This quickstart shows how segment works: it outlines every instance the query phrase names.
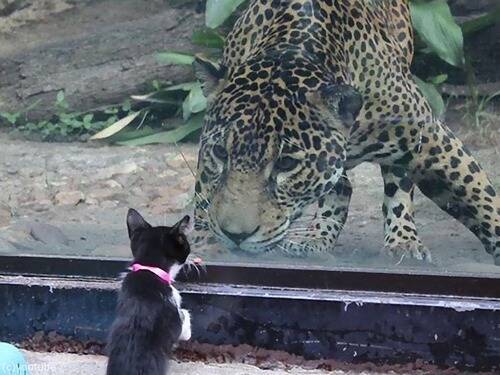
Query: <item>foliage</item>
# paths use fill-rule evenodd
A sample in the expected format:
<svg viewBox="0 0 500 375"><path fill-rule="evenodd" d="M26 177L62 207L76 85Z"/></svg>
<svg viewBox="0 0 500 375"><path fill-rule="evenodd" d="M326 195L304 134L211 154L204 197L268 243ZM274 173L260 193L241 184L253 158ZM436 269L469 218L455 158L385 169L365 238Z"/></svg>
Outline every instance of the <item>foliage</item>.
<svg viewBox="0 0 500 375"><path fill-rule="evenodd" d="M122 145L133 146L138 146L145 145L153 143L176 143L184 139L197 130L200 129L203 121L203 114L197 114L189 119L189 120L180 126L173 129L139 137L134 139L119 141L117 143Z"/></svg>
<svg viewBox="0 0 500 375"><path fill-rule="evenodd" d="M130 104L127 102L118 107L111 107L105 110L98 120L96 113L87 113L71 112L63 91L58 91L54 104L54 116L50 119L42 120L34 122L29 120L27 116L30 110L37 106L38 102L34 103L22 112L12 113L4 112L0 112L0 117L9 125L19 131L29 135L37 135L43 140L55 140L74 139L83 134L92 134L104 128L117 121L118 116L130 110Z"/></svg>
<svg viewBox="0 0 500 375"><path fill-rule="evenodd" d="M205 20L206 26L213 29L218 27L222 25L245 0L207 0L206 9L206 16Z"/></svg>
<svg viewBox="0 0 500 375"><path fill-rule="evenodd" d="M464 36L475 33L500 21L500 6L488 13L465 22L459 26L454 20L446 0L411 0L410 7L413 26L418 37L417 44L421 48L417 51L416 60L420 54L435 54L442 60L451 65L459 68L464 72L471 90L472 102L476 103L475 108L480 114L485 112L481 110L474 87L474 75L472 67L464 54ZM441 116L444 112L444 102L438 91L438 86L446 81L447 76L442 74L435 77L423 77L427 82L415 77L416 82L422 92L427 98L436 115ZM477 124L477 116L473 116L475 124Z"/></svg>
<svg viewBox="0 0 500 375"><path fill-rule="evenodd" d="M192 38L192 42L195 44L203 47L219 49L222 50L224 46L224 37L215 30L207 29L202 30L198 30L193 33Z"/></svg>
<svg viewBox="0 0 500 375"><path fill-rule="evenodd" d="M461 25L462 31L465 36L470 35L482 30L495 24L496 23L500 22L500 5L490 12L476 18L466 21Z"/></svg>
<svg viewBox="0 0 500 375"><path fill-rule="evenodd" d="M120 144L134 146L152 143L174 143L193 136L202 126L202 119L207 104L199 82L193 81L173 85L169 82L152 81L151 90L148 94L131 96L131 101L121 106L111 107L103 111L90 113L74 113L70 111L63 92L58 93L55 104L55 114L52 119L34 123L26 121L22 122L23 113L0 113L1 120L27 133L38 132L46 139L52 139L56 136L69 137L85 134L93 135L90 139L107 141ZM463 35L475 32L500 20L500 7L491 13L466 22L460 26L454 21L446 0L410 0L411 17L417 38L417 57L432 54L438 57L450 65L464 69ZM206 0L205 23L207 27L193 32L191 40L195 45L208 49L210 56L221 57L224 44L224 33L217 29L221 26L230 26L236 10L245 5L245 0ZM415 78L416 83L427 98L436 115L442 116L445 106L437 87L447 80L447 74L440 74L436 76ZM174 51L164 51L156 54L157 63L168 65L191 65L195 57L191 54Z"/></svg>
<svg viewBox="0 0 500 375"><path fill-rule="evenodd" d="M488 110L489 105L500 96L500 90L490 95L481 98L476 102L470 98L466 104L468 109L464 116L468 123L472 123L475 130L479 132L480 137L485 138L497 132L496 128L500 122L500 115Z"/></svg>
<svg viewBox="0 0 500 375"><path fill-rule="evenodd" d="M428 82L424 81L417 76L413 76L415 82L419 88L426 97L433 111L436 116L443 116L445 109L445 105L441 94L437 91L436 86L443 82L441 79L435 79L438 77L433 77ZM441 77L445 77L446 80L446 75L441 75Z"/></svg>
<svg viewBox="0 0 500 375"><path fill-rule="evenodd" d="M438 55L441 59L454 66L461 67L464 63L463 40L462 30L454 20L446 0L435 0L431 1L415 0L410 3L411 16L413 25L417 34L425 43L427 49Z"/></svg>
<svg viewBox="0 0 500 375"><path fill-rule="evenodd" d="M194 60L193 56L186 54L182 53L168 52L164 52L156 54L156 57L157 61L163 64L191 65L192 64Z"/></svg>

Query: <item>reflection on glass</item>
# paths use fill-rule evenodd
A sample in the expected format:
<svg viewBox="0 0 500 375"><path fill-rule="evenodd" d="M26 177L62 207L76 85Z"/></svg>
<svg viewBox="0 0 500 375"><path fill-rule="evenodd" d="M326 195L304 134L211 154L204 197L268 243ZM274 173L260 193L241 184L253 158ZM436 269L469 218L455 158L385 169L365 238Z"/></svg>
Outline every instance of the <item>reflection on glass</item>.
<svg viewBox="0 0 500 375"><path fill-rule="evenodd" d="M455 0L442 9L430 9L422 2L348 1L338 3L319 1L252 1L231 16L231 10L205 13L206 24L220 31L206 30L190 8L158 3L140 11L130 4L111 12L107 22L89 17L100 5L75 5L71 11L46 9L37 15L69 29L65 38L46 25L22 18L22 9L1 13L7 21L0 35L0 66L6 67L0 81L6 92L22 92L22 101L0 95L0 107L2 123L0 181L2 187L0 211L0 253L129 257L124 219L128 207L137 208L157 224L175 221L181 214L194 212L197 223L193 238L194 251L206 261L381 269L389 271L496 274L500 271L500 247L498 147L500 117L495 82L500 82L498 56L485 52L498 49L500 27L483 22L494 9L494 3L474 7ZM156 28L170 12L193 19L193 31L172 27L170 47L142 31ZM88 27L121 29L128 23L142 26L126 28L125 32L145 40L143 51L130 52L132 39L109 34L98 37ZM204 55L177 54L184 40L192 38ZM26 59L23 87L13 79L20 56ZM92 45L93 60L74 51L74 45ZM45 36L25 41L35 30ZM447 30L443 35L432 31L435 26ZM39 49L44 55L30 63ZM194 75L181 64L194 66ZM120 68L109 62L112 54ZM118 75L109 80L109 70Z"/></svg>

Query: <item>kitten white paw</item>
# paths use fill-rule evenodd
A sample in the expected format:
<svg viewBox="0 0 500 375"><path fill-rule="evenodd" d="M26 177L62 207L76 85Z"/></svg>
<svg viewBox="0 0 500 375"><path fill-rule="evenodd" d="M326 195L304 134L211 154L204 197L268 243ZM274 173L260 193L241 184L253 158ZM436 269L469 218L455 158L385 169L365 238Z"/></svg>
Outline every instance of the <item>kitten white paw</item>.
<svg viewBox="0 0 500 375"><path fill-rule="evenodd" d="M182 328L181 333L179 337L179 340L186 341L190 339L191 337L191 319L189 311L185 309L181 309L180 311L182 323Z"/></svg>

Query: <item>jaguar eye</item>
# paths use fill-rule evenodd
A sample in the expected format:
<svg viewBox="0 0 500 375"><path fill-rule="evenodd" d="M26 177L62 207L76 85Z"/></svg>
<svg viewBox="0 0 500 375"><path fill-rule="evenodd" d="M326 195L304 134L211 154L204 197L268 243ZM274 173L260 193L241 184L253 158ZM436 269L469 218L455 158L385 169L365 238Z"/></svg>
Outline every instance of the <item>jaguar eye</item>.
<svg viewBox="0 0 500 375"><path fill-rule="evenodd" d="M219 145L215 145L213 149L213 153L216 158L222 161L226 161L228 157L228 154L226 150L223 146Z"/></svg>
<svg viewBox="0 0 500 375"><path fill-rule="evenodd" d="M279 171L283 172L287 172L293 170L300 162L299 160L288 156L284 156L284 157L279 158L276 163L275 166Z"/></svg>

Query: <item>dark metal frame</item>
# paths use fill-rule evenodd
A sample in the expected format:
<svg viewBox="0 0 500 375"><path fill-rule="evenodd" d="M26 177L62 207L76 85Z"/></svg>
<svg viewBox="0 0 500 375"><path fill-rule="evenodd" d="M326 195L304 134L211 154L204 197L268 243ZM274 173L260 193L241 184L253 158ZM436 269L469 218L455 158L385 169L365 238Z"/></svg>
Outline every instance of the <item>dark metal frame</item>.
<svg viewBox="0 0 500 375"><path fill-rule="evenodd" d="M191 311L193 319L193 339L201 343L238 345L244 344L285 351L312 359L333 359L348 362L407 363L419 358L439 366L454 366L470 370L499 371L500 355L500 280L492 277L475 277L467 275L392 273L360 269L343 269L331 270L318 267L228 264L208 263L200 274L194 271L178 276L178 287L183 295L183 305ZM40 331L55 331L78 340L104 341L114 316L116 299L117 277L129 264L123 259L97 258L73 258L38 256L4 256L0 257L0 315L5 316L0 323L0 340L21 341Z"/></svg>
<svg viewBox="0 0 500 375"><path fill-rule="evenodd" d="M393 273L360 269L340 269L335 270L294 266L269 266L234 264L207 263L204 270L199 273L192 271L188 274L180 275L179 281L195 281L200 283L249 285L265 287L319 289L380 292L432 295L441 295L465 297L500 299L500 280L492 277L480 277L464 275L447 275L427 273ZM0 256L0 274L41 275L59 277L114 279L127 267L127 261L107 258L79 258L32 256Z"/></svg>
<svg viewBox="0 0 500 375"><path fill-rule="evenodd" d="M192 315L194 341L218 345L238 345L245 344L275 350L281 350L310 359L332 359L343 362L387 364L414 362L417 358L438 366L451 366L469 370L498 371L500 360L500 301L439 296L419 296L404 294L373 292L357 292L193 283L178 283L178 289L183 293L183 306L189 309ZM54 331L73 340L104 343L114 317L118 283L108 279L103 280L70 278L0 276L0 340L19 342L41 331L46 333Z"/></svg>

